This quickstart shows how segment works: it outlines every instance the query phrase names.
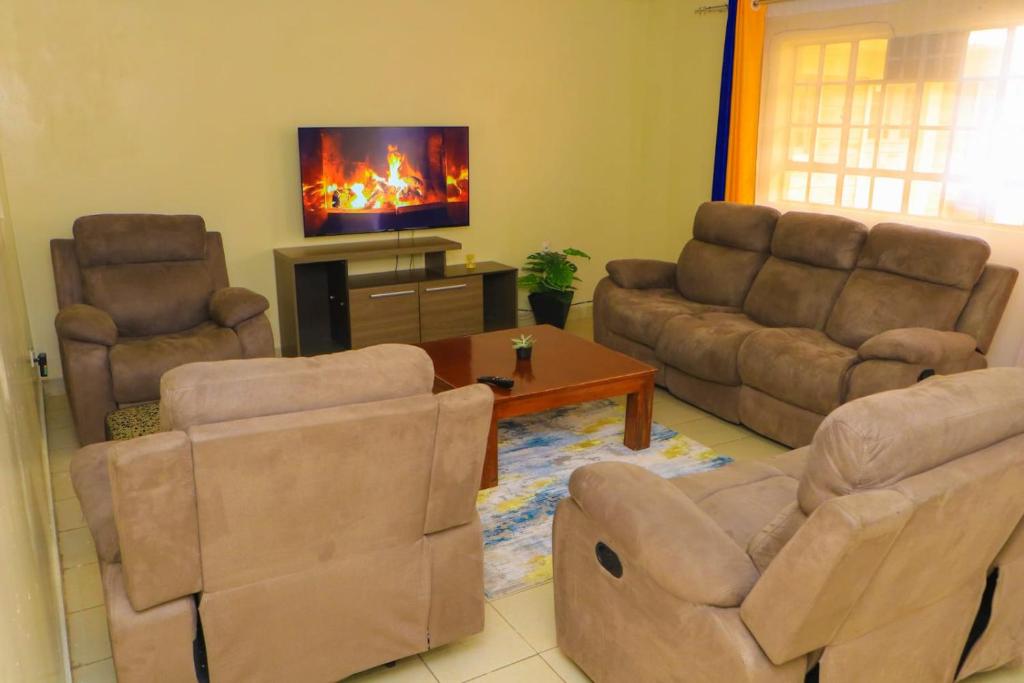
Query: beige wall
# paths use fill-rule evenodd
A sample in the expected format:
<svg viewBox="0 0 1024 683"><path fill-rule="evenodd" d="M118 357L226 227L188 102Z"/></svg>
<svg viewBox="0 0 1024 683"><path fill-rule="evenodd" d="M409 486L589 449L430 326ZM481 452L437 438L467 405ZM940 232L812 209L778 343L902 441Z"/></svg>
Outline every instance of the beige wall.
<svg viewBox="0 0 1024 683"><path fill-rule="evenodd" d="M14 3L0 29L0 138L12 169L8 181L36 345L55 354L57 347L52 328L55 305L47 241L68 234L75 216L104 211L196 212L224 234L231 280L275 298L272 249L303 243L295 128L302 125L467 124L471 127L472 227L433 232L463 242L467 254L516 264L547 240L554 247L574 246L592 253L577 300L587 301L607 259L625 256L675 258L690 230L693 210L710 192L723 15L695 16L696 0L391 0L371 3L342 0L275 1L29 0Z"/></svg>
<svg viewBox="0 0 1024 683"><path fill-rule="evenodd" d="M39 384L29 357L29 330L14 241L8 214L2 161L0 164L0 592L0 681L36 682L65 680L59 580L49 490L38 406Z"/></svg>

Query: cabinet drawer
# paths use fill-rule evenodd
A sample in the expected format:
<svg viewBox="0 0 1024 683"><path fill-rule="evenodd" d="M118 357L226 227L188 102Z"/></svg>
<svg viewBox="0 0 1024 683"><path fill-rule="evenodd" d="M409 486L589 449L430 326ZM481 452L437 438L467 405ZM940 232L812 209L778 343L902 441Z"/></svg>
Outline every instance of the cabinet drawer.
<svg viewBox="0 0 1024 683"><path fill-rule="evenodd" d="M419 283L421 339L426 341L473 334L477 334L483 331L483 302L482 279L479 275L465 277L428 281Z"/></svg>
<svg viewBox="0 0 1024 683"><path fill-rule="evenodd" d="M416 343L420 341L419 309L417 284L413 283L349 290L349 309L352 349L383 343Z"/></svg>

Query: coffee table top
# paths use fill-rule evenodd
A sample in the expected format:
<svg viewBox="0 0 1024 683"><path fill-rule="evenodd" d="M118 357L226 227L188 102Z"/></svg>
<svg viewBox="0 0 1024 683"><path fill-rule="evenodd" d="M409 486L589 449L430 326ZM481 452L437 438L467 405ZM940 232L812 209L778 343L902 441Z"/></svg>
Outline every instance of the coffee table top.
<svg viewBox="0 0 1024 683"><path fill-rule="evenodd" d="M539 325L427 342L419 344L432 357L436 379L452 389L474 384L479 376L490 375L509 377L515 380L515 386L509 390L493 386L496 403L571 388L579 388L621 379L639 378L656 373L654 368L630 357L549 325ZM518 361L510 339L521 334L533 335L536 341L530 361Z"/></svg>

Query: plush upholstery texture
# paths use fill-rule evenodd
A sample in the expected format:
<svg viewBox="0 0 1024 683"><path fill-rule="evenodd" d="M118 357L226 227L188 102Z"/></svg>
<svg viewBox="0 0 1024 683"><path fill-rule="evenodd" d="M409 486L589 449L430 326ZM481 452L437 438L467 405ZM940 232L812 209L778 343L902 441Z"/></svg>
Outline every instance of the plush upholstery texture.
<svg viewBox="0 0 1024 683"><path fill-rule="evenodd" d="M720 202L703 204L695 215L693 237L684 247L676 268L675 287L670 286L667 263L638 259L614 260L594 292L594 339L658 368L658 381L675 395L726 420L738 422L792 447L807 445L824 416L844 402L874 393L909 386L926 372L946 374L984 368L989 347L1017 277L1017 270L988 263L989 245L972 237L896 224L881 224L869 231L863 224L842 217L804 212L777 213L773 209Z"/></svg>
<svg viewBox="0 0 1024 683"><path fill-rule="evenodd" d="M558 505L554 523L555 610L558 645L596 683L631 680L742 681L802 682L810 664L820 662L816 678L824 683L954 680L992 566L1008 574L1003 592L996 591L990 620L960 674L1002 666L1019 658L1019 634L1024 618L1019 601L1024 548L1017 531L1024 515L1024 409L1024 369L1000 368L933 378L914 386L863 398L840 407L822 426L812 445L766 462L745 462L667 482L646 471L611 462L585 466L575 471L569 497ZM593 558L599 541L615 552L623 571L616 577ZM807 491L814 491L813 505L806 504Z"/></svg>
<svg viewBox="0 0 1024 683"><path fill-rule="evenodd" d="M140 438L86 446L72 457L72 478L100 555L117 672L124 681L179 681L178 672L191 670L196 598L212 681L334 680L471 635L484 627L482 531L475 507L493 404L492 389L477 385L433 395L431 361L419 348L388 345L316 358L232 361L186 365L167 375L174 389L165 397L175 429ZM304 399L288 404L290 394Z"/></svg>
<svg viewBox="0 0 1024 683"><path fill-rule="evenodd" d="M87 444L103 440L105 415L122 405L159 400L159 382L163 371L192 361L273 356L274 345L265 298L242 288L229 288L222 242L219 233L206 231L202 217L140 214L102 214L78 218L73 227L74 239L51 240L51 252L59 310L55 321L64 376L79 442Z"/></svg>

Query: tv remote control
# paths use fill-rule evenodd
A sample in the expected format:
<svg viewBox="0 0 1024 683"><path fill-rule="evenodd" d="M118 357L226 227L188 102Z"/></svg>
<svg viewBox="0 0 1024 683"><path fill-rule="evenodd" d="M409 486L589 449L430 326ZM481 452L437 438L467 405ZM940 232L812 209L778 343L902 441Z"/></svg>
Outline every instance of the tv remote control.
<svg viewBox="0 0 1024 683"><path fill-rule="evenodd" d="M514 380L510 378L497 376L481 376L477 378L477 382L488 384L502 388L509 389L514 386Z"/></svg>

